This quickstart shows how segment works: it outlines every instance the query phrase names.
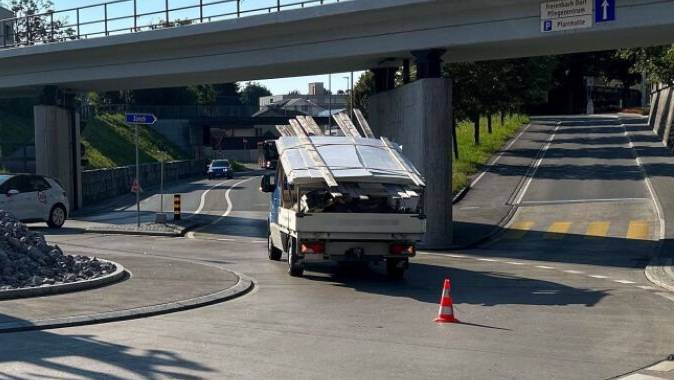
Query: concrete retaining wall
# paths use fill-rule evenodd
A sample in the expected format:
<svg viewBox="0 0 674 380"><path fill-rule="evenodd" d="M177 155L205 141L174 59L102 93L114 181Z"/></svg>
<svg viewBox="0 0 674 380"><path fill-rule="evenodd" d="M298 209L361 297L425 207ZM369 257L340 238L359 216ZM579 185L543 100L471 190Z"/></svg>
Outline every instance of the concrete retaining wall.
<svg viewBox="0 0 674 380"><path fill-rule="evenodd" d="M115 168L82 171L82 192L84 205L89 205L95 202L116 196L130 193L131 186L135 177L135 165ZM200 160L194 160L190 161L180 161L170 162L165 164L165 183L202 175L204 175L207 162ZM160 163L153 163L151 164L142 164L140 170L140 183L142 188L147 188L160 185Z"/></svg>
<svg viewBox="0 0 674 380"><path fill-rule="evenodd" d="M653 130L662 140L665 145L671 147L674 140L672 134L674 130L671 125L674 123L674 88L668 87L657 86L656 91L652 93L651 109L649 117L649 124L653 129Z"/></svg>

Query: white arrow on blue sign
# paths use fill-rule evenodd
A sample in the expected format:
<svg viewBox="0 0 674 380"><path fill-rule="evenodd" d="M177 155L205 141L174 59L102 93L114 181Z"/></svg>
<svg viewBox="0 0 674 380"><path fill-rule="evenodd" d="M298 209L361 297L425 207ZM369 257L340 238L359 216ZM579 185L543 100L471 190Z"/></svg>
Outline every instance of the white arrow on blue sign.
<svg viewBox="0 0 674 380"><path fill-rule="evenodd" d="M616 17L616 0L595 0L595 22L598 23L613 21L615 21Z"/></svg>
<svg viewBox="0 0 674 380"><path fill-rule="evenodd" d="M151 125L155 124L157 120L156 116L152 114L140 113L126 113L126 122L129 124Z"/></svg>

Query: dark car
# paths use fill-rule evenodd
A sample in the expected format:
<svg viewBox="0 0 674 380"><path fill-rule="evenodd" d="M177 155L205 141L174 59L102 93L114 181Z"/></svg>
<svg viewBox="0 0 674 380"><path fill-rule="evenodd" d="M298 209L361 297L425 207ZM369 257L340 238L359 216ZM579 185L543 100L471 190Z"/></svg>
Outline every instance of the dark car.
<svg viewBox="0 0 674 380"><path fill-rule="evenodd" d="M233 178L233 171L229 160L223 159L217 159L219 160L214 160L209 164L207 174L209 179L221 177L225 177L229 179Z"/></svg>

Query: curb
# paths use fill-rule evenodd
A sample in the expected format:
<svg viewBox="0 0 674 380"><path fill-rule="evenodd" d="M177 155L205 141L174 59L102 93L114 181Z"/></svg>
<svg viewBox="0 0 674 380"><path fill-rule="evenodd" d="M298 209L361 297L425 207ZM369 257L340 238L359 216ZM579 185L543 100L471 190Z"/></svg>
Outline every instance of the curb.
<svg viewBox="0 0 674 380"><path fill-rule="evenodd" d="M175 228L173 232L167 231L147 231L130 229L126 230L122 229L108 228L102 226L98 227L88 227L83 230L87 233L107 234L118 235L145 236L164 237L184 237L189 231L202 225L203 223L194 222L183 226L175 225L171 225Z"/></svg>
<svg viewBox="0 0 674 380"><path fill-rule="evenodd" d="M92 279L69 283L28 288L4 290L0 292L0 300L21 299L75 292L101 287L120 281L126 278L129 274L121 264L107 260L96 259L100 261L110 263L116 266L115 272L104 276Z"/></svg>
<svg viewBox="0 0 674 380"><path fill-rule="evenodd" d="M674 266L674 259L670 258L666 258L661 254L652 259L647 266L645 270L645 274L648 280L656 285L668 290L674 292L674 272L671 271Z"/></svg>
<svg viewBox="0 0 674 380"><path fill-rule="evenodd" d="M224 302L241 296L251 291L254 286L254 280L238 272L228 271L237 276L239 280L235 286L214 293L185 300L171 302L162 304L93 314L42 320L31 322L26 321L0 324L0 334L5 333L59 328L98 324L143 318L188 310Z"/></svg>

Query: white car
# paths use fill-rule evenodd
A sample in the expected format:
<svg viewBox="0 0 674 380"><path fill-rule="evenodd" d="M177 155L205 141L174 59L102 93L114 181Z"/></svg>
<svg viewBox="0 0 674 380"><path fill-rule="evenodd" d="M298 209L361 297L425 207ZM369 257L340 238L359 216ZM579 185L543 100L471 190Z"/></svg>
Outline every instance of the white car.
<svg viewBox="0 0 674 380"><path fill-rule="evenodd" d="M69 211L69 202L65 191L58 181L52 178L29 174L0 174L0 209L11 213L17 218L25 222L46 222L50 228L61 228L65 222Z"/></svg>

